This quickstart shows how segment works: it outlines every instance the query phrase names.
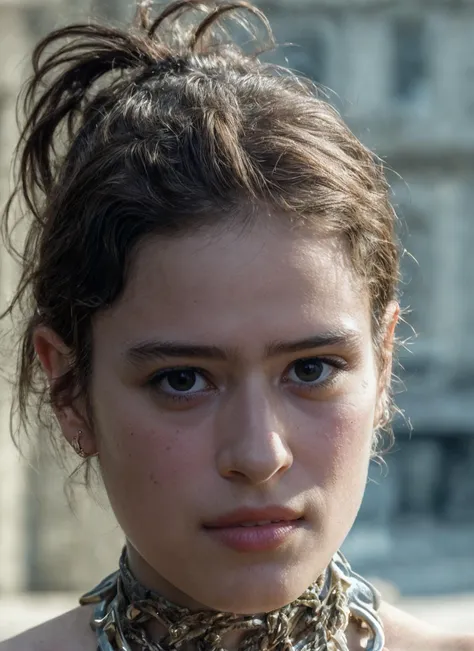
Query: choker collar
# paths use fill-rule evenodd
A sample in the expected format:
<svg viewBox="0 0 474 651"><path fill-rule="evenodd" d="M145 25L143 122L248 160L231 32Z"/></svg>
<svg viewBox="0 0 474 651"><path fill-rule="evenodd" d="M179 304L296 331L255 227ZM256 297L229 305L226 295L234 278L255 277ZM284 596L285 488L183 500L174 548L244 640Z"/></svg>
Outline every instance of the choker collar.
<svg viewBox="0 0 474 651"><path fill-rule="evenodd" d="M380 600L378 593L372 585L353 572L345 558L340 553L336 554L324 575L314 583L295 601L277 610L259 615L242 615L213 611L191 611L168 601L159 594L141 585L132 574L124 548L120 561L120 569L106 578L95 588L80 598L81 605L96 604L90 626L97 633L98 651L131 651L136 648L145 651L188 651L193 645L196 651L223 651L223 637L234 630L244 632L237 651L348 651L345 633L350 620L355 620L368 639L366 649L370 651L384 651L383 627L377 612ZM167 633L158 641L153 641L147 634L147 624L154 620L159 622Z"/></svg>

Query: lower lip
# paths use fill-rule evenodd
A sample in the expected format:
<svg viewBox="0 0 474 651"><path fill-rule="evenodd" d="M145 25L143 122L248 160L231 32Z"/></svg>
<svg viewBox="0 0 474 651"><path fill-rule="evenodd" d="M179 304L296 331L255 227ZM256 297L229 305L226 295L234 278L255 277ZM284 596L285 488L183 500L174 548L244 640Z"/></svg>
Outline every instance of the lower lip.
<svg viewBox="0 0 474 651"><path fill-rule="evenodd" d="M218 528L205 528L208 533L222 544L238 552L250 552L269 551L279 547L293 534L302 527L302 520L291 521L252 526L252 527L233 526Z"/></svg>

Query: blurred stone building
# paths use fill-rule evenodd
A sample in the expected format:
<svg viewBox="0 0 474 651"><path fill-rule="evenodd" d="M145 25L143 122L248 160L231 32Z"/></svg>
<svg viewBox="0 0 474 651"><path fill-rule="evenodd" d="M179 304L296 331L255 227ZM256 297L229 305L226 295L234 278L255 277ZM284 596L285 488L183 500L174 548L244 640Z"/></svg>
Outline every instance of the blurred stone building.
<svg viewBox="0 0 474 651"><path fill-rule="evenodd" d="M402 325L399 336L412 339L400 352L401 369L397 370L406 388L396 398L412 428L401 418L396 423L398 442L386 459L390 471L385 479L375 469L357 525L346 546L359 568L396 581L405 592L474 589L474 192L474 0L271 0L258 3L270 16L279 42L294 43L283 47L277 57L331 90L329 96L364 142L385 159L397 209L406 226L401 226L400 235L407 252L403 259L402 305L412 308L407 319L418 334L415 338L410 327ZM62 492L63 478L43 451L39 456L43 472L36 473L19 462L8 435L8 390L2 390L0 441L0 590L85 588L115 564L120 538L113 522L86 494L79 502L76 516L70 515ZM78 0L0 0L0 179L3 199L15 135L13 109L25 58L38 36L54 25L86 12L88 8ZM115 18L125 17L130 9L126 0L97 0L95 10ZM15 270L5 255L0 256L0 284L3 297L11 293Z"/></svg>
<svg viewBox="0 0 474 651"><path fill-rule="evenodd" d="M58 468L45 438L39 435L37 440L22 442L22 450L27 458L34 460L34 467L21 460L10 439L9 416L11 393L9 379L14 377L14 354L5 356L2 349L2 363L12 359L11 368L2 367L0 401L0 594L28 590L56 590L63 591L93 584L96 578L115 566L121 543L121 538L114 520L101 505L101 495L96 499L82 491L72 513L65 494L66 472ZM28 73L28 58L35 43L46 31L67 21L90 13L90 5L70 0L0 0L0 202L4 202L11 184L11 162L18 135L15 117L15 104L22 82ZM2 251L0 255L0 297L2 308L12 293L17 273L13 261ZM12 345L1 326L2 347Z"/></svg>

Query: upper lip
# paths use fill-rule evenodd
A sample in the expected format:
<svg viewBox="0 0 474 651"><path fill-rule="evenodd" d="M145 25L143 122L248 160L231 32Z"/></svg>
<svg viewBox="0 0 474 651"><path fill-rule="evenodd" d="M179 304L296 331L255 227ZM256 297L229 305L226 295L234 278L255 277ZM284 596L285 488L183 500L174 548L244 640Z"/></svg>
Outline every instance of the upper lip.
<svg viewBox="0 0 474 651"><path fill-rule="evenodd" d="M226 527L237 526L243 523L249 523L267 521L293 521L303 518L301 513L289 508L278 506L271 506L263 508L256 508L244 507L218 517L211 522L205 524L205 528L222 528Z"/></svg>

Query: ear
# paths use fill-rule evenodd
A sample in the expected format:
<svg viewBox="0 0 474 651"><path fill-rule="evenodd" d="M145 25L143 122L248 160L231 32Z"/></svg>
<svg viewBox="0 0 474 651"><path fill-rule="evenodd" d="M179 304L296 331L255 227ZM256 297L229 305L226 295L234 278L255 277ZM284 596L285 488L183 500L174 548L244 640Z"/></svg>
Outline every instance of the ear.
<svg viewBox="0 0 474 651"><path fill-rule="evenodd" d="M400 307L397 301L391 301L388 306L384 317L381 331L380 354L380 366L379 379L378 398L375 419L375 426L377 427L383 419L385 409L387 405L387 399L391 381L393 358L393 352L396 328L400 314Z"/></svg>
<svg viewBox="0 0 474 651"><path fill-rule="evenodd" d="M52 329L45 326L38 326L33 335L33 343L35 351L42 366L49 383L50 389L54 387L55 382L71 368L72 353L59 336ZM60 425L64 438L72 445L75 438L79 436L82 447L87 456L91 456L96 453L95 440L84 410L75 405L60 407L53 404L53 409Z"/></svg>

